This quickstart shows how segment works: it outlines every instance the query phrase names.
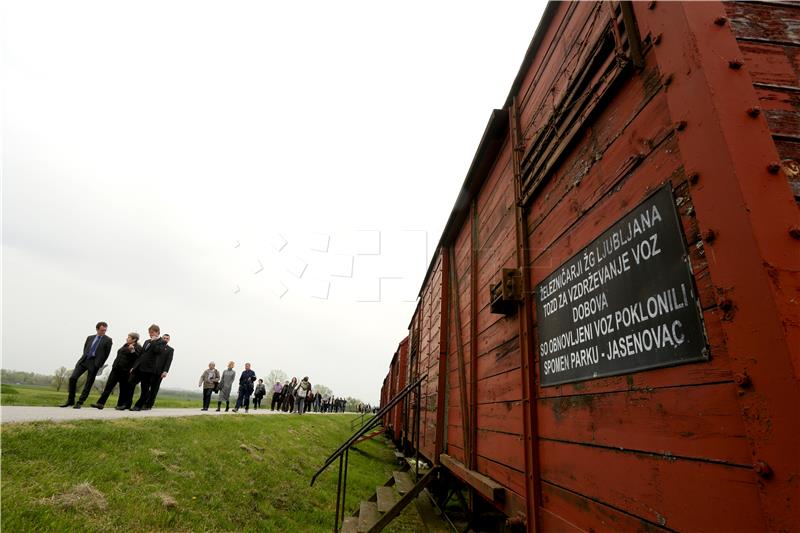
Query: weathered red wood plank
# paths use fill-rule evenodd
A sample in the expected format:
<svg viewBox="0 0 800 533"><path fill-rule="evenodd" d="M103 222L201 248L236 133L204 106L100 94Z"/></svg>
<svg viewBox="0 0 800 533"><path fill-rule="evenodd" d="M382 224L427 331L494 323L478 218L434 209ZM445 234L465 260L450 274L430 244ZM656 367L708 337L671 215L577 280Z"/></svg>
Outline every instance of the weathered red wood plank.
<svg viewBox="0 0 800 533"><path fill-rule="evenodd" d="M550 513L552 518L548 519L545 523L552 523L555 529L546 528L546 530L561 531L571 530L561 524L567 524L576 531L602 533L647 533L666 532L667 530L650 523L554 485L546 482L542 484L542 499L545 513Z"/></svg>
<svg viewBox="0 0 800 533"><path fill-rule="evenodd" d="M665 180L680 180L672 186L680 186L683 182L682 172L678 176L673 175L676 165L680 165L677 154L668 148L668 144L663 146L646 159L619 183L613 184L599 177L601 189L596 194L605 193L602 198L586 197L582 203L561 202L554 210L553 215L540 223L530 237L532 283L535 286L561 264L579 251L610 226L626 212L636 205ZM612 185L617 185L608 193Z"/></svg>
<svg viewBox="0 0 800 533"><path fill-rule="evenodd" d="M461 433L461 428L456 428L448 431L447 453L458 460L463 463L465 455L464 454L464 450L461 441L455 442L455 433Z"/></svg>
<svg viewBox="0 0 800 533"><path fill-rule="evenodd" d="M540 439L541 475L543 480L673 530L682 531L762 531L764 524L757 491L757 477L752 470L706 462L669 458L559 442Z"/></svg>
<svg viewBox="0 0 800 533"><path fill-rule="evenodd" d="M780 45L763 43L739 42L739 46L746 66L754 83L792 87L799 87L798 70L792 60L792 55L788 48Z"/></svg>
<svg viewBox="0 0 800 533"><path fill-rule="evenodd" d="M567 521L562 517L554 513L545 507L540 510L540 520L539 527L541 527L543 531L555 531L563 533L585 533L586 530L579 528Z"/></svg>
<svg viewBox="0 0 800 533"><path fill-rule="evenodd" d="M478 403L491 403L505 401L514 401L521 400L521 377L519 372L512 371L492 376L479 380L477 395Z"/></svg>
<svg viewBox="0 0 800 533"><path fill-rule="evenodd" d="M489 170L486 180L477 194L478 206L478 216L479 220L486 220L490 217L489 213L497 208L499 204L504 203L509 191L509 187L511 149L508 139L506 138L492 166ZM513 189L511 193L513 196Z"/></svg>
<svg viewBox="0 0 800 533"><path fill-rule="evenodd" d="M519 349L519 336L517 335L499 344L495 344L489 349L479 356L477 374L482 378L488 377L505 372L517 370L520 366Z"/></svg>
<svg viewBox="0 0 800 533"><path fill-rule="evenodd" d="M800 8L796 5L787 4L779 5L777 3L763 4L747 2L724 2L724 6L730 20L730 24L735 36L739 38L753 39L777 42L800 42L800 30L795 22L800 19Z"/></svg>
<svg viewBox="0 0 800 533"><path fill-rule="evenodd" d="M749 465L752 460L736 397L739 391L733 383L723 383L700 386L630 391L606 394L592 394L540 399L537 404L540 437L574 442L651 452L660 454L705 459L745 465Z"/></svg>
<svg viewBox="0 0 800 533"><path fill-rule="evenodd" d="M615 96L615 105L601 109L599 116L586 125L584 135L571 150L536 197L529 222L530 227L535 228L566 195L572 193L580 194L588 188L590 192L599 185L587 183L587 179L600 177L600 185L619 173L622 163L631 158L649 153L670 123L664 95L657 95L659 85L650 81L659 77L654 67L645 71L646 76L637 77L623 85Z"/></svg>
<svg viewBox="0 0 800 533"><path fill-rule="evenodd" d="M490 431L503 432L521 435L523 432L523 407L521 401L510 401L485 404L479 404L477 410L478 427Z"/></svg>
<svg viewBox="0 0 800 533"><path fill-rule="evenodd" d="M477 463L477 470L483 474L490 477L512 492L518 495L524 495L525 491L524 478L524 473L481 456L479 456Z"/></svg>
<svg viewBox="0 0 800 533"><path fill-rule="evenodd" d="M552 114L552 106L560 102L571 81L577 74L590 52L591 48L605 30L605 22L608 17L604 7L599 3L587 3L576 8L571 16L567 18L559 36L550 41L555 51L548 59L547 63L536 65L542 67L538 72L530 96L526 95L521 99L520 121L525 138L529 138L542 128ZM555 63L559 68L551 68Z"/></svg>
<svg viewBox="0 0 800 533"><path fill-rule="evenodd" d="M571 191L569 195L554 205L546 217L530 228L531 257L534 264L544 262L543 267L556 267L561 261L555 260L555 264L541 260L541 254L552 246L562 249L564 241L575 242L574 251L578 250L598 235L624 212L632 207L650 191L666 180L675 180L674 171L681 166L680 155L672 140L660 144L643 158L639 152L625 156L610 154L584 176L581 186ZM638 116L662 127L652 129L655 140L661 138L668 130L663 129L664 118L661 111ZM625 150L625 146L615 143L608 151ZM584 243L578 237L581 230L587 235ZM678 185L683 181L681 173L674 184ZM534 201L533 212L539 208L538 201ZM647 111L659 111L648 106ZM545 273L537 268L535 274ZM662 102L662 98L655 98L657 102ZM613 192L620 187L620 192Z"/></svg>

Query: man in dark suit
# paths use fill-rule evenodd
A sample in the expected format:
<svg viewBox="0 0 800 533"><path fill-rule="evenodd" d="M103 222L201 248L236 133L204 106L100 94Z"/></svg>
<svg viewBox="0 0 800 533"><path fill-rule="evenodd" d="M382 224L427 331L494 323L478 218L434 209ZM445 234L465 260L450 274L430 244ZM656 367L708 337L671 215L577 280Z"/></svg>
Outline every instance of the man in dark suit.
<svg viewBox="0 0 800 533"><path fill-rule="evenodd" d="M144 343L142 355L137 360L131 370L133 388L137 383L141 383L141 390L139 398L131 411L137 411L146 410L154 387L166 374L171 363L172 352L166 350L166 341L160 337L160 327L154 324L148 328L150 339Z"/></svg>
<svg viewBox="0 0 800 533"><path fill-rule="evenodd" d="M170 334L164 334L162 337L165 343L164 350L167 352L165 358L165 365L161 370L159 378L155 382L151 390L149 399L143 409L150 410L153 406L160 388L161 381L167 376L174 354L174 349L168 345L170 338Z"/></svg>
<svg viewBox="0 0 800 533"><path fill-rule="evenodd" d="M130 372L135 362L141 354L143 349L138 342L139 338L139 334L131 331L128 335L125 345L118 350L117 355L113 363L112 368L104 389L99 399L90 406L99 409L103 409L108 398L117 384L119 384L119 394L116 409L123 410L131 407L134 390L130 382Z"/></svg>
<svg viewBox="0 0 800 533"><path fill-rule="evenodd" d="M96 335L87 336L82 353L69 379L68 400L60 407L67 407L80 408L89 395L98 371L102 368L110 353L113 341L106 334L108 326L106 322L98 322L96 326ZM87 373L87 380L76 404L75 399L78 380L83 373Z"/></svg>

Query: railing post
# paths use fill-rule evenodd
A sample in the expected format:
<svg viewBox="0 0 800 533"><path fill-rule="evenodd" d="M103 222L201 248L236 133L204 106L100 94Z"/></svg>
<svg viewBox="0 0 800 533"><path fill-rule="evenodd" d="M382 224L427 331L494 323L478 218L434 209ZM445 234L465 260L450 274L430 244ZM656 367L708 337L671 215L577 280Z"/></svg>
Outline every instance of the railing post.
<svg viewBox="0 0 800 533"><path fill-rule="evenodd" d="M338 533L339 523L339 517L340 501L342 481L342 469L343 459L340 455L339 466L339 472L337 486L337 490L336 511L334 527L334 533Z"/></svg>
<svg viewBox="0 0 800 533"><path fill-rule="evenodd" d="M416 401L417 405L416 414L416 418L415 422L416 426L416 434L415 457L415 478L418 478L419 462L419 445L421 425L421 383L418 383L416 389Z"/></svg>
<svg viewBox="0 0 800 533"><path fill-rule="evenodd" d="M345 450L344 459L344 479L342 489L342 519L346 518L345 517L346 509L346 498L347 480L347 476L349 456L349 447Z"/></svg>

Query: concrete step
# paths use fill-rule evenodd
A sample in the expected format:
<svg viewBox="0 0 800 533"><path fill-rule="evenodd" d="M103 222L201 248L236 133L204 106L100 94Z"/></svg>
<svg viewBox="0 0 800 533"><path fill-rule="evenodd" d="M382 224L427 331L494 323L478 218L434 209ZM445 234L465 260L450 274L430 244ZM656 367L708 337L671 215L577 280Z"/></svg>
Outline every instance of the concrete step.
<svg viewBox="0 0 800 533"><path fill-rule="evenodd" d="M345 518L341 528L341 533L358 533L358 528L357 530L358 522L358 517L348 517Z"/></svg>
<svg viewBox="0 0 800 533"><path fill-rule="evenodd" d="M358 520L357 531L360 533L364 533L368 531L372 525L374 525L379 519L378 505L374 502L361 501Z"/></svg>
<svg viewBox="0 0 800 533"><path fill-rule="evenodd" d="M397 492L391 487L381 486L376 488L377 496L377 508L380 513L385 513L393 507L397 500Z"/></svg>
<svg viewBox="0 0 800 533"><path fill-rule="evenodd" d="M414 483L407 472L393 471L393 477L395 481L395 487L398 493L402 495L410 491L414 487Z"/></svg>

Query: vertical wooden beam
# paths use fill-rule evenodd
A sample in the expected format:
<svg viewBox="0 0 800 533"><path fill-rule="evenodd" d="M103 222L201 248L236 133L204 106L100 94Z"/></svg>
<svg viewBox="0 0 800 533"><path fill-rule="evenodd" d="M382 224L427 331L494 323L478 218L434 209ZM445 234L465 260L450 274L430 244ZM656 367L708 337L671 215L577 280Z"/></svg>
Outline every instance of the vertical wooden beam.
<svg viewBox="0 0 800 533"><path fill-rule="evenodd" d="M470 334L470 416L470 448L469 467L473 470L477 470L477 389L478 323L478 255L479 251L478 234L478 221L477 198L473 197L471 205L471 266L470 271L471 293L471 302L470 309L471 313Z"/></svg>
<svg viewBox="0 0 800 533"><path fill-rule="evenodd" d="M536 395L532 316L534 305L530 274L530 256L528 244L527 217L527 209L521 203L522 192L521 161L525 149L519 121L519 108L514 97L509 112L510 125L509 130L510 140L512 144L512 163L514 179L515 203L515 228L517 265L522 274L524 298L519 310L520 368L521 373L523 408L523 428L524 438L527 529L533 532L540 531L538 513L541 500L541 487L539 471L538 442L538 425Z"/></svg>
<svg viewBox="0 0 800 533"><path fill-rule="evenodd" d="M460 398L460 406L462 421L463 444L464 454L464 462L467 463L470 456L469 437L469 417L467 391L467 384L465 364L465 357L462 334L460 294L454 247L450 245L449 252L452 266L451 271L451 286L453 305L454 324L456 337L459 386Z"/></svg>
<svg viewBox="0 0 800 533"><path fill-rule="evenodd" d="M449 300L449 281L451 268L449 254L445 253L446 248L440 248L442 270L441 277L441 288L439 296L440 304L440 323L438 363L438 374L436 432L435 450L433 460L434 464L439 464L439 455L445 451L446 407L447 391L446 387L447 379L447 363L449 332Z"/></svg>

